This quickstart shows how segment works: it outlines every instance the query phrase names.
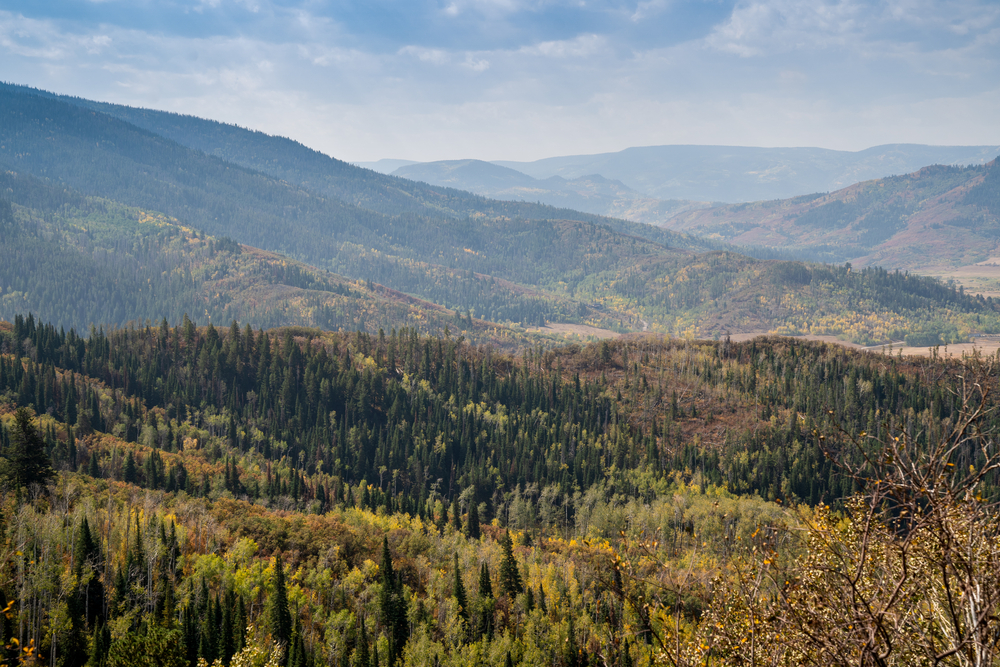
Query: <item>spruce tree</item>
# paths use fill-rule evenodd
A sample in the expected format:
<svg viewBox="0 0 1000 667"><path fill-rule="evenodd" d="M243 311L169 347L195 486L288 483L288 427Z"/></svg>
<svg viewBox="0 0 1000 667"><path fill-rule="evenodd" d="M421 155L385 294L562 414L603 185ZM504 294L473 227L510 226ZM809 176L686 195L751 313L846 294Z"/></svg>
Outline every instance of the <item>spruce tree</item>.
<svg viewBox="0 0 1000 667"><path fill-rule="evenodd" d="M503 559L500 566L499 581L501 594L507 595L513 598L517 595L523 592L523 585L519 571L517 562L513 554L512 547L512 542L509 531L505 531L501 544L503 552Z"/></svg>
<svg viewBox="0 0 1000 667"><path fill-rule="evenodd" d="M458 532L462 529L461 521L457 497L453 497L451 504L451 512L452 524L455 531Z"/></svg>
<svg viewBox="0 0 1000 667"><path fill-rule="evenodd" d="M576 636L574 620L574 616L572 613L568 615L567 630L567 637L565 647L564 664L570 667L578 667L580 664L580 655Z"/></svg>
<svg viewBox="0 0 1000 667"><path fill-rule="evenodd" d="M84 601L81 593L78 589L68 596L67 603L67 619L70 623L60 647L62 653L60 657L64 667L83 667L88 659L87 637L85 627L86 623Z"/></svg>
<svg viewBox="0 0 1000 667"><path fill-rule="evenodd" d="M123 481L130 484L138 484L138 475L135 460L131 451L129 451L125 464L123 475Z"/></svg>
<svg viewBox="0 0 1000 667"><path fill-rule="evenodd" d="M462 580L457 551L454 555L454 577L453 594L459 606L459 615L463 623L467 629L469 618L469 608L467 594Z"/></svg>
<svg viewBox="0 0 1000 667"><path fill-rule="evenodd" d="M14 424L9 436L10 445L6 453L8 459L4 476L8 484L17 489L22 489L33 484L44 484L55 475L42 438L36 428L31 411L26 408L19 408L15 413Z"/></svg>
<svg viewBox="0 0 1000 667"><path fill-rule="evenodd" d="M481 566L479 581L479 595L483 598L492 598L494 597L489 569L487 563L483 562Z"/></svg>
<svg viewBox="0 0 1000 667"><path fill-rule="evenodd" d="M489 569L485 561L481 566L479 582L479 590L477 602L477 621L476 638L485 636L492 641L494 628L494 612L496 603L493 593Z"/></svg>
<svg viewBox="0 0 1000 667"><path fill-rule="evenodd" d="M282 560L280 554L276 556L274 570L275 570L271 593L268 619L270 632L273 640L287 646L291 637L292 621L288 606L287 591Z"/></svg>
<svg viewBox="0 0 1000 667"><path fill-rule="evenodd" d="M355 667L370 667L371 657L369 647L369 642L365 625L363 620L359 621L360 629L360 633L357 648L355 652L355 658L354 663Z"/></svg>
<svg viewBox="0 0 1000 667"><path fill-rule="evenodd" d="M93 625L96 619L103 615L104 599L104 586L98 576L101 559L100 548L90 529L88 519L84 517L79 528L74 549L74 573L80 582L89 573L89 579L81 591L84 613L88 625Z"/></svg>
<svg viewBox="0 0 1000 667"><path fill-rule="evenodd" d="M380 609L383 627L389 639L389 650L388 663L393 666L402 655L403 649L408 638L409 626L408 622L407 603L401 583L395 575L386 536L383 540L381 571L382 589L380 595Z"/></svg>
<svg viewBox="0 0 1000 667"><path fill-rule="evenodd" d="M90 646L89 658L86 664L89 667L104 667L107 663L107 656L111 641L110 636L110 630L105 625L98 623L95 627L92 636Z"/></svg>
<svg viewBox="0 0 1000 667"><path fill-rule="evenodd" d="M475 540L479 540L481 536L481 529L478 508L475 499L475 494L472 494L469 510L467 516L467 521L465 531L466 536L470 539Z"/></svg>

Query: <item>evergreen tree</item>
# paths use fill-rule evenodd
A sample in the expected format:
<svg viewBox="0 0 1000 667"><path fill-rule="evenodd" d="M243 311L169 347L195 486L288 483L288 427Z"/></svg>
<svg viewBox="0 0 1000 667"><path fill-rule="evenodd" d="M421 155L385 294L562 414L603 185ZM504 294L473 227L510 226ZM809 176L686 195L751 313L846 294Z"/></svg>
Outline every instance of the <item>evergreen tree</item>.
<svg viewBox="0 0 1000 667"><path fill-rule="evenodd" d="M469 510L467 516L467 521L465 529L465 533L468 538L474 540L479 540L481 536L481 528L479 516L478 507L475 501L475 493L473 493L470 502Z"/></svg>
<svg viewBox="0 0 1000 667"><path fill-rule="evenodd" d="M394 572L391 556L388 546L387 537L383 537L382 560L380 569L382 588L380 595L380 608L382 623L389 640L389 648L388 663L392 666L400 659L409 633L409 625L407 616L408 606L401 583Z"/></svg>
<svg viewBox="0 0 1000 667"><path fill-rule="evenodd" d="M494 613L496 602L494 598L488 565L484 562L481 567L479 581L479 589L477 601L477 622L476 637L486 637L492 640L494 628Z"/></svg>
<svg viewBox="0 0 1000 667"><path fill-rule="evenodd" d="M577 642L574 620L574 616L571 612L567 619L567 637L565 645L564 664L570 667L577 667L581 664L580 659L580 653Z"/></svg>
<svg viewBox="0 0 1000 667"><path fill-rule="evenodd" d="M95 627L91 638L89 656L87 663L87 667L105 667L107 664L107 657L111 642L110 633L110 629L104 624L98 623Z"/></svg>
<svg viewBox="0 0 1000 667"><path fill-rule="evenodd" d="M455 532L459 532L462 528L461 524L461 520L457 498L453 496L451 504L451 512L452 524Z"/></svg>
<svg viewBox="0 0 1000 667"><path fill-rule="evenodd" d="M131 451L128 452L123 472L123 481L130 484L138 484L138 474L135 460Z"/></svg>
<svg viewBox="0 0 1000 667"><path fill-rule="evenodd" d="M367 633L363 619L359 621L360 631L357 649L355 652L355 659L354 663L355 667L370 667L371 658Z"/></svg>
<svg viewBox="0 0 1000 667"><path fill-rule="evenodd" d="M78 589L68 596L67 603L67 618L69 625L60 646L62 664L66 667L83 667L88 659L87 637L85 627L86 623L84 601L81 593Z"/></svg>
<svg viewBox="0 0 1000 667"><path fill-rule="evenodd" d="M280 554L275 558L274 575L269 603L270 604L268 618L272 639L287 646L291 637L292 621L288 606L287 591L282 560Z"/></svg>
<svg viewBox="0 0 1000 667"><path fill-rule="evenodd" d="M481 566L479 581L479 596L485 598L492 598L494 597L489 569L487 563L483 562Z"/></svg>
<svg viewBox="0 0 1000 667"><path fill-rule="evenodd" d="M5 481L15 488L22 489L33 484L44 484L55 475L42 438L36 429L31 411L26 408L18 408L15 413L13 427L9 436L10 440L4 474Z"/></svg>
<svg viewBox="0 0 1000 667"><path fill-rule="evenodd" d="M80 583L87 579L80 592L82 599L83 612L88 625L93 625L98 618L103 615L104 601L104 587L98 575L101 559L100 548L91 531L87 517L84 517L78 530L76 543L74 549L74 573Z"/></svg>
<svg viewBox="0 0 1000 667"><path fill-rule="evenodd" d="M523 592L523 586L517 563L512 550L512 542L509 531L505 531L504 535L501 540L501 544L503 552L503 559L501 563L499 577L500 590L501 594L510 596L512 598Z"/></svg>
<svg viewBox="0 0 1000 667"><path fill-rule="evenodd" d="M466 590L462 580L457 551L454 555L454 577L453 594L459 606L459 615L464 625L468 628L469 614L469 605Z"/></svg>

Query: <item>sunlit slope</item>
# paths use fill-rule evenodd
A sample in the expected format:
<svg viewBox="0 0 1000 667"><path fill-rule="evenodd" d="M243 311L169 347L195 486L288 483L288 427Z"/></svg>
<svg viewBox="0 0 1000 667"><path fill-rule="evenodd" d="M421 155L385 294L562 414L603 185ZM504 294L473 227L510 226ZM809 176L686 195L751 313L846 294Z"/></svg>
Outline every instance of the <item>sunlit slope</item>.
<svg viewBox="0 0 1000 667"><path fill-rule="evenodd" d="M895 268L920 270L974 263L990 257L997 250L1000 233L1000 168L996 160L984 166L964 167L930 166L908 175L863 182L835 192L805 196L792 199L750 203L684 213L668 222L673 228L736 243L749 243L787 249L819 258Z"/></svg>

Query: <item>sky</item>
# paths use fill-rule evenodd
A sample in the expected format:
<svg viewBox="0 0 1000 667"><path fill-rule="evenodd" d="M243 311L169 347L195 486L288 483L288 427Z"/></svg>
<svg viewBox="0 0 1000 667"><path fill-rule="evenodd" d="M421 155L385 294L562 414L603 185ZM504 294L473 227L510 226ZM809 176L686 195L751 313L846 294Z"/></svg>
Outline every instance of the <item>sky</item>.
<svg viewBox="0 0 1000 667"><path fill-rule="evenodd" d="M888 143L955 145L1000 144L1000 3L995 0L891 0L886 2L783 0L37 0L0 0L0 80L92 99L196 115L290 137L342 160L357 161L398 158L422 161L465 158L527 161L553 156L617 151L632 146L695 144L755 146L813 146L851 151Z"/></svg>

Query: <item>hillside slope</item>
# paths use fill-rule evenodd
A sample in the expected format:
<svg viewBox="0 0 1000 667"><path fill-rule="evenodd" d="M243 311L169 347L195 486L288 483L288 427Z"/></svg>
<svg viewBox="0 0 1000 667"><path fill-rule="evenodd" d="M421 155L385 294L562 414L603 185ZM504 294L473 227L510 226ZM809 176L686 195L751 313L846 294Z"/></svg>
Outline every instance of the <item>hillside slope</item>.
<svg viewBox="0 0 1000 667"><path fill-rule="evenodd" d="M96 195L177 218L189 226L298 259L356 279L368 279L445 305L471 309L493 319L530 322L567 316L580 310L577 305L540 304L531 289L562 281L568 273L583 269L608 270L631 263L638 257L677 254L670 246L712 248L713 244L646 225L570 212L570 218L490 215L428 217L409 213L388 215L342 202L186 147L108 115L45 97L0 90L0 162L19 172L29 173ZM498 286L494 278L528 288ZM554 216L561 211L540 207Z"/></svg>
<svg viewBox="0 0 1000 667"><path fill-rule="evenodd" d="M311 149L293 140L206 119L150 109L135 108L56 94L23 86L0 83L0 91L11 95L5 103L14 104L23 96L40 97L101 113L203 153L301 187L313 193L387 215L414 214L432 217L495 217L537 219L566 219L606 225L628 234L644 236L658 243L699 248L697 242L650 229L644 225L608 218L566 207L568 202L537 203L533 198L520 201L497 201L454 187L439 187L358 167Z"/></svg>
<svg viewBox="0 0 1000 667"><path fill-rule="evenodd" d="M771 148L683 145L636 147L613 153L556 157L530 162L499 161L495 164L512 168L537 178L547 178L557 175L570 179L594 173L624 182L629 187L655 198L726 202L738 202L778 199L840 189L861 181L913 172L929 164L981 165L995 158L1000 151L1000 146L966 146L950 147L898 144L874 147L856 152L811 148Z"/></svg>
<svg viewBox="0 0 1000 667"><path fill-rule="evenodd" d="M68 186L124 206L177 220L182 227L279 254L352 279L369 281L458 312L493 322L533 326L555 321L582 324L623 332L639 330L683 335L721 336L728 331L797 331L840 335L858 342L878 342L924 330L931 339L954 340L974 331L1000 330L993 302L969 298L937 283L870 272L865 274L788 262L756 260L730 252L695 253L682 247L726 247L718 242L699 242L692 236L613 219L541 218L475 215L465 217L386 214L358 207L197 151L100 112L40 96L0 91L0 161L60 188ZM181 307L163 303L164 311L176 317ZM357 326L374 326L369 318Z"/></svg>
<svg viewBox="0 0 1000 667"><path fill-rule="evenodd" d="M448 327L472 340L508 347L524 343L525 336L383 287L350 280L267 251L236 243L230 238L208 236L161 214L51 186L31 177L5 172L0 173L0 249L5 260L0 263L0 320L32 313L63 328L86 332L92 325L118 327L131 323L192 320L225 324L235 319L257 328L296 325L332 330L387 330L405 327L439 335Z"/></svg>
<svg viewBox="0 0 1000 667"><path fill-rule="evenodd" d="M595 174L566 179L561 176L537 179L510 168L479 160L452 160L400 166L393 175L437 185L458 188L493 198L517 201L535 201L546 204L647 223L662 222L685 210L708 207L709 203L678 200L664 201L639 193L620 182Z"/></svg>
<svg viewBox="0 0 1000 667"><path fill-rule="evenodd" d="M996 252L1000 236L1000 166L995 160L984 166L959 167L931 166L908 175L863 182L834 192L776 201L757 202L683 213L668 223L671 228L738 243L750 243L824 256L831 260L912 270L928 270L983 261Z"/></svg>

